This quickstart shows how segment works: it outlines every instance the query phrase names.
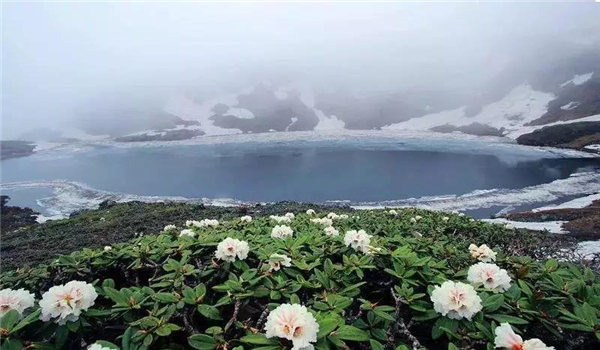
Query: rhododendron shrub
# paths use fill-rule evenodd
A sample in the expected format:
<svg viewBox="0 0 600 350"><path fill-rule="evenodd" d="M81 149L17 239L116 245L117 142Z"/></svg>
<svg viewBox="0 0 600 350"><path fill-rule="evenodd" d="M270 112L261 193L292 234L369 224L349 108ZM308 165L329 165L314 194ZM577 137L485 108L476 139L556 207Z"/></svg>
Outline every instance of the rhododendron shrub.
<svg viewBox="0 0 600 350"><path fill-rule="evenodd" d="M600 289L598 277L587 268L550 259L539 261L523 255L512 256L505 242L530 239L528 232L477 221L457 213L438 213L413 209L395 209L391 211L361 211L359 216L300 211L271 218L258 215L230 220L189 221L185 228L169 227L153 235L149 233L127 242L111 244L111 249L85 249L59 258L47 265L1 272L0 279L0 340L2 349L188 349L387 349L531 349L598 348Z"/></svg>

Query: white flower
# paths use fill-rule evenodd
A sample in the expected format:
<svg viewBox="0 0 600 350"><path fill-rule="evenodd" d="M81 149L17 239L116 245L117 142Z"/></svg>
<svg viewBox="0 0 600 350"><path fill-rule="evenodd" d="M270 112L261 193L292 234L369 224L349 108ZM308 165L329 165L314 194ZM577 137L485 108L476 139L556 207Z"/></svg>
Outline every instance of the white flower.
<svg viewBox="0 0 600 350"><path fill-rule="evenodd" d="M310 221L314 223L320 224L326 227L332 226L333 222L332 219L328 218L315 218Z"/></svg>
<svg viewBox="0 0 600 350"><path fill-rule="evenodd" d="M66 284L52 287L42 295L42 299L39 303L41 310L40 320L46 322L53 318L56 323L63 325L68 321L76 321L81 313L94 305L94 301L98 296L94 288L91 284L79 281L71 281Z"/></svg>
<svg viewBox="0 0 600 350"><path fill-rule="evenodd" d="M332 226L328 226L324 228L324 231L327 236L337 236L339 235L339 231Z"/></svg>
<svg viewBox="0 0 600 350"><path fill-rule="evenodd" d="M163 231L167 232L169 231L173 231L177 229L178 228L174 225L170 224L171 225L166 225L163 230Z"/></svg>
<svg viewBox="0 0 600 350"><path fill-rule="evenodd" d="M306 214L311 216L316 214L315 210L311 209L308 209L306 212Z"/></svg>
<svg viewBox="0 0 600 350"><path fill-rule="evenodd" d="M474 222L476 220L473 219L469 219L469 222Z"/></svg>
<svg viewBox="0 0 600 350"><path fill-rule="evenodd" d="M283 225L277 225L272 229L271 236L273 238L280 238L282 239L293 236L293 231L289 226Z"/></svg>
<svg viewBox="0 0 600 350"><path fill-rule="evenodd" d="M112 247L110 246L106 246L102 249L106 252L111 251L112 249Z"/></svg>
<svg viewBox="0 0 600 350"><path fill-rule="evenodd" d="M497 265L493 264L481 262L473 265L469 268L467 280L472 283L478 284L479 283L483 284L485 288L501 292L508 290L511 286L511 279L506 270L500 269Z"/></svg>
<svg viewBox="0 0 600 350"><path fill-rule="evenodd" d="M313 315L309 313L306 307L298 304L282 304L269 313L265 326L266 334L267 339L275 337L284 338L292 341L293 345L292 350L299 350L305 347L311 346L311 343L317 342L317 334L319 330L319 325Z"/></svg>
<svg viewBox="0 0 600 350"><path fill-rule="evenodd" d="M461 217L465 216L465 214L461 212L462 213L458 213L458 216Z"/></svg>
<svg viewBox="0 0 600 350"><path fill-rule="evenodd" d="M435 311L452 319L459 319L466 318L470 320L473 316L482 309L481 300L472 286L461 282L446 281L440 286L435 287L431 295L431 300L434 304Z"/></svg>
<svg viewBox="0 0 600 350"><path fill-rule="evenodd" d="M334 219L338 219L339 217L339 215L333 212L330 212L327 216L327 218L334 220Z"/></svg>
<svg viewBox="0 0 600 350"><path fill-rule="evenodd" d="M185 225L187 226L185 227L191 227L195 226L196 227L200 227L200 222L198 221L192 220L188 220Z"/></svg>
<svg viewBox="0 0 600 350"><path fill-rule="evenodd" d="M446 222L447 221L449 220L449 217L446 217L446 216L441 219Z"/></svg>
<svg viewBox="0 0 600 350"><path fill-rule="evenodd" d="M106 220L103 216L102 218L101 216L100 221L104 222Z"/></svg>
<svg viewBox="0 0 600 350"><path fill-rule="evenodd" d="M181 231L179 235L181 238L181 236L185 236L194 237L196 234L193 230L189 229L185 229Z"/></svg>
<svg viewBox="0 0 600 350"><path fill-rule="evenodd" d="M112 349L107 347L103 347L103 346L97 343L95 343L93 344L86 349L89 350L112 350Z"/></svg>
<svg viewBox="0 0 600 350"><path fill-rule="evenodd" d="M495 330L495 337L494 341L495 345L495 348L503 348L511 350L517 349L522 350L553 350L556 348L547 346L540 340L536 338L531 339L526 341L523 341L521 336L518 335L514 332L509 323L501 323Z"/></svg>
<svg viewBox="0 0 600 350"><path fill-rule="evenodd" d="M24 310L34 305L34 295L31 293L21 288L17 290L10 289L6 289L0 290L0 317L4 316L7 313L12 310L16 310L21 316Z"/></svg>
<svg viewBox="0 0 600 350"><path fill-rule="evenodd" d="M480 245L482 246L477 247L475 244L471 244L468 248L473 258L475 258L483 262L488 262L497 260L496 259L496 253L485 244Z"/></svg>
<svg viewBox="0 0 600 350"><path fill-rule="evenodd" d="M248 215L244 216L243 215L240 219L241 222L245 222L248 223L252 222L252 217Z"/></svg>
<svg viewBox="0 0 600 350"><path fill-rule="evenodd" d="M412 234L415 236L419 238L422 238L423 236L420 232L416 231Z"/></svg>
<svg viewBox="0 0 600 350"><path fill-rule="evenodd" d="M409 222L410 221L411 223L415 223L418 221L414 218L410 218Z"/></svg>
<svg viewBox="0 0 600 350"><path fill-rule="evenodd" d="M225 261L232 262L236 260L236 256L240 260L246 259L249 251L249 247L247 242L232 238L228 237L222 241L217 245L217 249L215 253L215 258Z"/></svg>
<svg viewBox="0 0 600 350"><path fill-rule="evenodd" d="M344 238L344 242L346 246L350 246L355 250L365 253L369 253L369 247L371 235L369 235L363 230L355 231L357 230L350 230L352 231L347 231Z"/></svg>
<svg viewBox="0 0 600 350"><path fill-rule="evenodd" d="M389 214L395 216L399 215L398 214L398 212L396 210L392 209L388 211Z"/></svg>
<svg viewBox="0 0 600 350"><path fill-rule="evenodd" d="M295 218L295 214L290 212L289 212L284 215L284 216L290 219L294 219Z"/></svg>
<svg viewBox="0 0 600 350"><path fill-rule="evenodd" d="M506 229L514 230L515 228L515 226L511 225L513 224L507 223L505 226Z"/></svg>
<svg viewBox="0 0 600 350"><path fill-rule="evenodd" d="M208 227L217 227L219 224L218 220L212 219L204 219L199 222L199 226L197 226L201 228Z"/></svg>
<svg viewBox="0 0 600 350"><path fill-rule="evenodd" d="M338 217L338 219L347 219L350 217L346 214L340 214Z"/></svg>
<svg viewBox="0 0 600 350"><path fill-rule="evenodd" d="M271 215L270 218L278 223L287 223L291 222L291 219L289 217L285 216L279 216Z"/></svg>
<svg viewBox="0 0 600 350"><path fill-rule="evenodd" d="M415 215L415 220L418 221L420 221L422 218L422 216L417 215L416 217Z"/></svg>
<svg viewBox="0 0 600 350"><path fill-rule="evenodd" d="M290 267L291 265L291 257L290 259L287 255L277 254L272 254L269 259L269 264L270 266L269 271L276 271L280 270L281 266Z"/></svg>

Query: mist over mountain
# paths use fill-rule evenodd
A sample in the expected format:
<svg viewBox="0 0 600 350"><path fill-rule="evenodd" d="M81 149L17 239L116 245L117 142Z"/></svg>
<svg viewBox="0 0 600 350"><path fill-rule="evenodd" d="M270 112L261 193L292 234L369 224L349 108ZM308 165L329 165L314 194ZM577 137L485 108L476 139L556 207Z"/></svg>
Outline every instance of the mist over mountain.
<svg viewBox="0 0 600 350"><path fill-rule="evenodd" d="M177 4L74 4L8 3L3 8L3 139L37 138L36 134L60 134L59 138L79 137L78 133L119 137L148 131L163 132L180 129L201 130L187 135L338 129L431 129L468 132L482 128L493 134L508 134L500 129L545 124L599 115L600 43L600 8L592 3L523 4L519 3L460 4L289 4Z"/></svg>

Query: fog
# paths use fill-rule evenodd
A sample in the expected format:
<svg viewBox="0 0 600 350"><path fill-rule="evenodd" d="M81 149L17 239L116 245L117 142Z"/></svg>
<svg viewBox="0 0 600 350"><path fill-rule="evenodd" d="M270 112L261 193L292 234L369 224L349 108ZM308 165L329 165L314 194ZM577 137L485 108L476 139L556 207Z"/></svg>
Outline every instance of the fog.
<svg viewBox="0 0 600 350"><path fill-rule="evenodd" d="M96 110L102 110L106 101L157 108L175 94L186 93L205 96L222 91L233 91L263 81L270 81L276 84L297 81L308 82L314 89L326 91L342 89L372 94L432 90L464 96L476 95L483 87L493 85L507 75L543 67L545 63L589 52L599 52L600 6L596 3L460 3L454 4L432 3L278 3L6 3L2 6L2 139L11 139L34 127L48 126L61 127L70 125Z"/></svg>

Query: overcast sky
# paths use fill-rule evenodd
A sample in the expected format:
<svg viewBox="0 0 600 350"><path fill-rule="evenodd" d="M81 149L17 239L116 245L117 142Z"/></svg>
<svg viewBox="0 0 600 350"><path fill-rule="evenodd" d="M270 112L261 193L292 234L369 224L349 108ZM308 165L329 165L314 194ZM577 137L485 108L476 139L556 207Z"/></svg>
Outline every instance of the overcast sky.
<svg viewBox="0 0 600 350"><path fill-rule="evenodd" d="M2 24L2 138L13 138L32 126L63 125L79 115L81 107L108 95L159 103L170 95L186 91L241 86L264 79L302 79L319 88L347 86L376 91L431 88L462 89L473 88L495 76L505 68L545 45L556 45L557 55L578 50L588 50L599 42L600 24L600 3L493 3L489 4L395 3L253 3L15 3L3 3Z"/></svg>

